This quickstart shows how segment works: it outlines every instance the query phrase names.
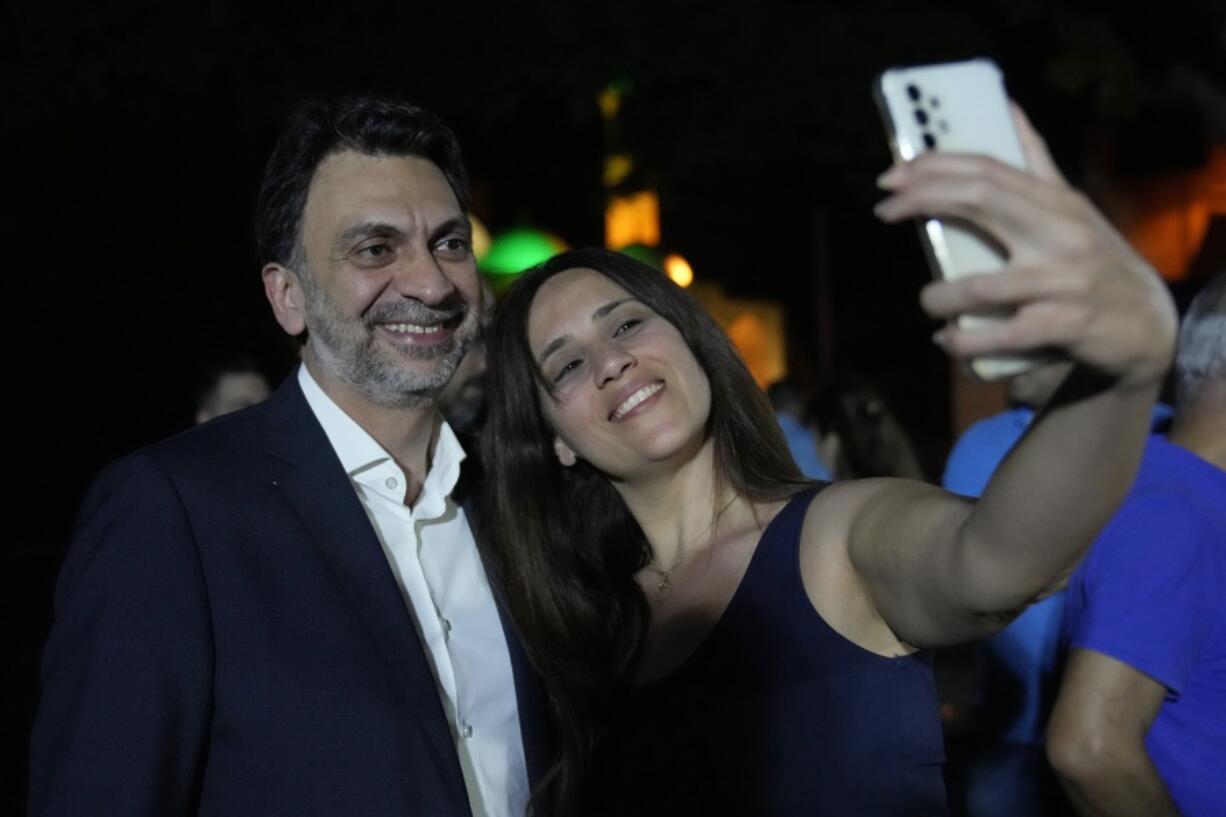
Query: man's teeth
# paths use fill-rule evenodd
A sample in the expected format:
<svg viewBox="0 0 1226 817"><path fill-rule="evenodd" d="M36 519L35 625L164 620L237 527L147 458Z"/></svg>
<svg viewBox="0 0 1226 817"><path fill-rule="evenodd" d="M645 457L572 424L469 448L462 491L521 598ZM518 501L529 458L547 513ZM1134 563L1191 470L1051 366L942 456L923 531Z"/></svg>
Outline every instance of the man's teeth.
<svg viewBox="0 0 1226 817"><path fill-rule="evenodd" d="M386 328L393 332L411 334L428 334L437 331L439 325L427 326L405 323L398 323L394 324L385 324Z"/></svg>
<svg viewBox="0 0 1226 817"><path fill-rule="evenodd" d="M663 383L655 383L643 387L634 393L623 402L616 410L613 416L614 420L622 417L643 401L663 388Z"/></svg>

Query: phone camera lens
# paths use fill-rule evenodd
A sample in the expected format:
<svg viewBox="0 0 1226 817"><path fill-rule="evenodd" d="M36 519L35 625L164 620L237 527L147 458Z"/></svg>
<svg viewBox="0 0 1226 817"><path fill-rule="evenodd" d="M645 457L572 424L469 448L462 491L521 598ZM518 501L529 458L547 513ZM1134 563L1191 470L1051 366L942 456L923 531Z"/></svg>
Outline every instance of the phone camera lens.
<svg viewBox="0 0 1226 817"><path fill-rule="evenodd" d="M923 135L923 139L925 146L930 150L937 148L937 139L930 133L926 131Z"/></svg>
<svg viewBox="0 0 1226 817"><path fill-rule="evenodd" d="M909 97L912 101L919 101L921 97L920 89L916 85L912 84L907 86L906 90Z"/></svg>
<svg viewBox="0 0 1226 817"><path fill-rule="evenodd" d="M915 120L921 125L927 125L929 117L925 111L921 109L916 109L914 112Z"/></svg>

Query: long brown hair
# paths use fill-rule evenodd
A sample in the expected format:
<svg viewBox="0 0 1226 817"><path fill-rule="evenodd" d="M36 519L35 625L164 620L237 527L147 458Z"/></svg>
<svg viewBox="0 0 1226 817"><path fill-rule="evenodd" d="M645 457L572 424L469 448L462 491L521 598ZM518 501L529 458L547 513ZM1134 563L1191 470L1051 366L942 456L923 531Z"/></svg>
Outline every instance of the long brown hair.
<svg viewBox="0 0 1226 817"><path fill-rule="evenodd" d="M709 379L712 398L707 433L713 438L716 479L753 502L783 499L808 485L794 465L771 409L727 337L694 299L658 271L619 253L591 249L566 252L523 274L496 310L488 345L491 404L483 438L485 532L481 542L523 643L548 692L559 744L556 760L533 796L533 812L570 816L580 808L583 784L600 734L620 694L629 684L649 626L649 605L634 577L653 557L643 532L616 491L599 471L582 461L567 469L560 466L552 447L553 434L540 405L540 392L551 389L536 364L527 340L528 315L536 293L545 281L563 271L584 267L601 273L677 328Z"/></svg>

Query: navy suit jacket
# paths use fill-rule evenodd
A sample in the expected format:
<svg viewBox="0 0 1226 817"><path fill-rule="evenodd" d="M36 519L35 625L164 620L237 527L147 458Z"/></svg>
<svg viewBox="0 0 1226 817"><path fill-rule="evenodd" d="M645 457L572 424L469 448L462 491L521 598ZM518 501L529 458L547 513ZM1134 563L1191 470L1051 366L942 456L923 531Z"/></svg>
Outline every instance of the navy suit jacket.
<svg viewBox="0 0 1226 817"><path fill-rule="evenodd" d="M470 815L460 767L429 664L384 552L345 471L292 376L269 401L135 453L107 467L88 496L57 585L55 620L44 654L42 697L32 739L30 813L35 815L200 816ZM505 617L530 780L535 785L549 761L542 692Z"/></svg>

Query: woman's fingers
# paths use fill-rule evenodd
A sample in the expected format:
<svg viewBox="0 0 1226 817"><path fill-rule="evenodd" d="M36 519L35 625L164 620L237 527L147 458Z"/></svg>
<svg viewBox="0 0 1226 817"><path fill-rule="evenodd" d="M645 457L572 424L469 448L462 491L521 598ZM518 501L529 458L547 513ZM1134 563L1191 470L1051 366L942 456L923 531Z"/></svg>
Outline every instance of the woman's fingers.
<svg viewBox="0 0 1226 817"><path fill-rule="evenodd" d="M1044 180L1057 182L1064 184L1066 180L1051 157L1044 140L1036 131L1021 107L1010 101L1010 112L1030 171L1037 177Z"/></svg>
<svg viewBox="0 0 1226 817"><path fill-rule="evenodd" d="M933 217L971 222L1006 246L1034 232L1045 228L1056 214L1068 209L1069 203L1063 200L1065 189L1051 187L1025 172L987 157L964 154L946 154L930 153L904 164L893 166L878 182L892 194L875 206L875 213L886 222L896 222L917 217Z"/></svg>
<svg viewBox="0 0 1226 817"><path fill-rule="evenodd" d="M1012 316L994 320L975 322L972 327L951 323L936 334L935 339L950 354L959 358L965 358L1026 352L1042 349L1065 349L1086 330L1088 312L1078 303L1056 302L1043 302L1029 305L1016 311Z"/></svg>
<svg viewBox="0 0 1226 817"><path fill-rule="evenodd" d="M965 313L988 312L1013 307L1031 301L1050 299L1069 299L1084 295L1086 282L1078 277L1066 275L1059 270L1048 267L1023 268L1012 265L1000 271L978 274L951 280L932 282L921 291L921 305L933 318L946 319Z"/></svg>
<svg viewBox="0 0 1226 817"><path fill-rule="evenodd" d="M1175 318L1169 296L1157 276L1082 194L1065 184L1041 140L1017 108L1018 131L1031 165L1026 172L986 157L931 153L890 169L878 183L891 194L875 208L882 219L891 222L916 217L935 217L969 224L998 241L1007 256L1000 271L936 282L926 287L920 299L924 308L938 320L978 314L999 315L999 320L949 325L937 338L956 357L1014 353L1050 347L1099 370L1132 381L1148 381L1160 376L1167 366L1173 346Z"/></svg>

